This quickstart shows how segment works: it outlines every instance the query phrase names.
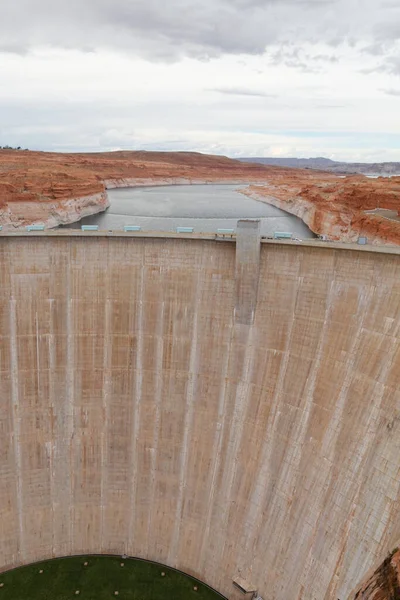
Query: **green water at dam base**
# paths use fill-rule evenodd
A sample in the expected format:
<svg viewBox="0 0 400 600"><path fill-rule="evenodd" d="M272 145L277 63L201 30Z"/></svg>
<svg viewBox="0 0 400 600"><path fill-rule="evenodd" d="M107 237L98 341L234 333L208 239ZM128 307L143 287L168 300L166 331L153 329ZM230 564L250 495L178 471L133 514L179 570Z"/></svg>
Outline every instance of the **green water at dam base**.
<svg viewBox="0 0 400 600"><path fill-rule="evenodd" d="M70 600L74 598L81 600L150 600L223 600L222 596L201 582L178 571L159 564L137 559L103 556L80 556L52 560L25 566L0 574L0 600Z"/></svg>

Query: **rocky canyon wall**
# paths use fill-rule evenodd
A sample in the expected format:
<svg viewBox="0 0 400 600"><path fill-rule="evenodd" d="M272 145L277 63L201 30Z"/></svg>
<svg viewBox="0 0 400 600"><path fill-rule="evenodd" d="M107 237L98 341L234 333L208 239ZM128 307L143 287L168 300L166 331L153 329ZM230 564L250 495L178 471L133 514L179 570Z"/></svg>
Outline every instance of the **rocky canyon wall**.
<svg viewBox="0 0 400 600"><path fill-rule="evenodd" d="M33 201L27 202L23 200L10 203L0 210L0 220L3 230L10 231L21 229L28 225L35 224L43 224L47 229L75 222L87 216L94 215L107 209L110 205L107 192L103 191L92 195L76 198L69 198L47 202Z"/></svg>
<svg viewBox="0 0 400 600"><path fill-rule="evenodd" d="M355 595L354 600L398 600L400 597L400 551L397 549L391 553L373 573L360 588Z"/></svg>
<svg viewBox="0 0 400 600"><path fill-rule="evenodd" d="M390 178L369 179L361 176L330 179L324 174L310 176L309 173L294 170L290 173L275 172L266 185L254 185L241 192L252 198L278 207L302 219L314 233L326 236L329 240L350 243L355 242L360 237L367 237L369 243L380 245L399 245L400 235L400 222L388 219L379 214L368 214L364 211L378 208L392 210L396 215L400 205L400 178Z"/></svg>
<svg viewBox="0 0 400 600"><path fill-rule="evenodd" d="M400 414L400 254L395 253L263 242L259 256L253 249L251 261L237 259L235 242L154 237L62 231L33 235L0 236L0 566L2 570L50 557L84 553L126 554L156 560L195 575L232 599L242 598L231 582L238 575L252 583L265 600L346 600L372 568L376 568L400 541L399 440Z"/></svg>

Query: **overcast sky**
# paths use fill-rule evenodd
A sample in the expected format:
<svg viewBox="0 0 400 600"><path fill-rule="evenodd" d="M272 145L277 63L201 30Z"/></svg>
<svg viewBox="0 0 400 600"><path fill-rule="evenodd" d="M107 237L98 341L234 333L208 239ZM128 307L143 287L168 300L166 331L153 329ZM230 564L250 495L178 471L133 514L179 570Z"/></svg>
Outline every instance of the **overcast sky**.
<svg viewBox="0 0 400 600"><path fill-rule="evenodd" d="M237 156L326 156L337 160L400 161L400 2L396 0L24 0L2 0L0 10L0 143L53 151L132 149L193 150Z"/></svg>

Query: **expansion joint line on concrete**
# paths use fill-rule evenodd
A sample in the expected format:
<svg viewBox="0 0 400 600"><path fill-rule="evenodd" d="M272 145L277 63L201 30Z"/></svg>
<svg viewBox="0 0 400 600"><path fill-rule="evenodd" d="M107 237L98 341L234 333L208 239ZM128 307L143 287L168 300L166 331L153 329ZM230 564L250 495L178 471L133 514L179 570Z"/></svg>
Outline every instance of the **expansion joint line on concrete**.
<svg viewBox="0 0 400 600"><path fill-rule="evenodd" d="M209 501L207 509L204 532L202 538L200 557L204 557L200 564L200 572L204 572L206 567L205 555L206 557L205 549L208 545L215 498L216 494L216 481L221 464L222 448L226 427L226 423L227 413L226 409L227 397L227 390L229 382L229 358L232 353L232 349L234 341L234 334L235 330L232 322L231 324L227 348L224 356L222 370L221 384L219 394L218 410L217 425L215 429L212 454L213 458L213 462L211 470L211 476L209 486Z"/></svg>
<svg viewBox="0 0 400 600"><path fill-rule="evenodd" d="M187 480L188 476L188 440L192 429L196 382L197 384L198 356L198 331L199 309L201 293L202 273L201 269L198 269L196 281L195 296L194 300L195 304L192 335L192 342L190 351L189 366L189 378L187 387L185 415L180 469L179 478L179 492L178 501L176 507L175 524L169 554L169 560L170 564L176 564L178 552L178 544L180 536L180 527L182 520L182 513Z"/></svg>
<svg viewBox="0 0 400 600"><path fill-rule="evenodd" d="M111 344L112 346L111 333L112 303L108 296L109 290L109 282L107 279L107 297L105 301L104 324L103 373L102 406L104 418L103 427L101 434L101 529L101 547L103 552L107 548L104 540L105 518L106 506L107 502L106 493L108 489L108 470L109 456L108 458L109 449L107 427L111 421L110 414L110 393L112 373L111 372Z"/></svg>
<svg viewBox="0 0 400 600"><path fill-rule="evenodd" d="M133 432L131 441L129 458L130 462L130 488L128 541L125 553L130 554L134 545L134 528L136 513L135 509L136 503L137 481L138 477L137 454L137 442L139 434L140 419L142 400L143 370L143 349L144 323L144 279L145 273L144 258L142 255L142 262L140 270L138 313L137 316L137 342L135 362L135 374L134 385L132 390L133 406Z"/></svg>
<svg viewBox="0 0 400 600"><path fill-rule="evenodd" d="M19 534L18 545L19 559L23 562L25 554L23 508L22 487L21 445L20 419L19 408L18 364L17 333L16 300L13 296L10 301L10 335L11 375L12 418L14 435L13 440L15 462L16 474L16 487L18 518L18 524Z"/></svg>
<svg viewBox="0 0 400 600"><path fill-rule="evenodd" d="M65 438L68 445L69 468L68 469L68 492L69 520L68 524L69 532L69 542L71 550L74 546L74 536L75 532L74 521L74 480L73 476L74 468L73 458L74 442L74 420L75 404L74 400L75 378L75 337L74 333L75 329L74 316L74 308L72 296L72 280L69 268L66 275L67 303L67 313L66 317L67 327L67 369L66 378L67 382L66 405L66 422L65 424L66 434Z"/></svg>
<svg viewBox="0 0 400 600"><path fill-rule="evenodd" d="M56 541L56 517L55 513L56 495L56 469L55 465L56 461L56 448L55 444L51 444L48 450L48 455L50 467L50 477L49 482L50 490L52 522L52 551L55 555ZM50 323L49 346L49 362L50 372L54 373L56 367L55 354L55 346L54 323L55 319L54 315L55 309L54 307L55 303L54 298L49 298L50 314ZM49 403L52 413L56 416L56 393L54 387L54 379L50 377L49 386ZM38 338L38 331L37 333L37 340Z"/></svg>
<svg viewBox="0 0 400 600"><path fill-rule="evenodd" d="M159 308L156 329L156 353L155 362L156 382L154 398L155 402L155 410L153 430L153 447L151 448L150 463L150 492L149 496L152 502L154 501L156 489L157 469L157 462L159 445L161 418L162 414L163 394L162 368L164 355L163 334L164 318L166 307L166 302L163 296ZM148 541L146 551L148 556L150 553L150 546L152 538L151 531L152 533L154 508L152 505L149 509L149 513L147 527L147 539Z"/></svg>

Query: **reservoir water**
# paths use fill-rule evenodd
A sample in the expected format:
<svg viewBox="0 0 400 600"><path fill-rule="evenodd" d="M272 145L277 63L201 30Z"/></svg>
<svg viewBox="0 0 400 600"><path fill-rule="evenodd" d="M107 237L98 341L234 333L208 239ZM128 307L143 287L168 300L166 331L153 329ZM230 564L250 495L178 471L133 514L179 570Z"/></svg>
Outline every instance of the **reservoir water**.
<svg viewBox="0 0 400 600"><path fill-rule="evenodd" d="M316 237L309 228L298 218L276 207L251 199L236 191L243 186L222 184L208 184L206 185L182 185L112 189L108 191L111 207L105 212L84 218L80 221L69 225L70 228L79 228L83 225L96 225L103 230L122 230L125 225L138 225L145 231L162 231L173 232L178 227L193 227L195 232L216 232L218 228L236 229L238 218L259 218L261 222L261 235L272 235L274 231L283 231L292 232L294 236L302 239Z"/></svg>

